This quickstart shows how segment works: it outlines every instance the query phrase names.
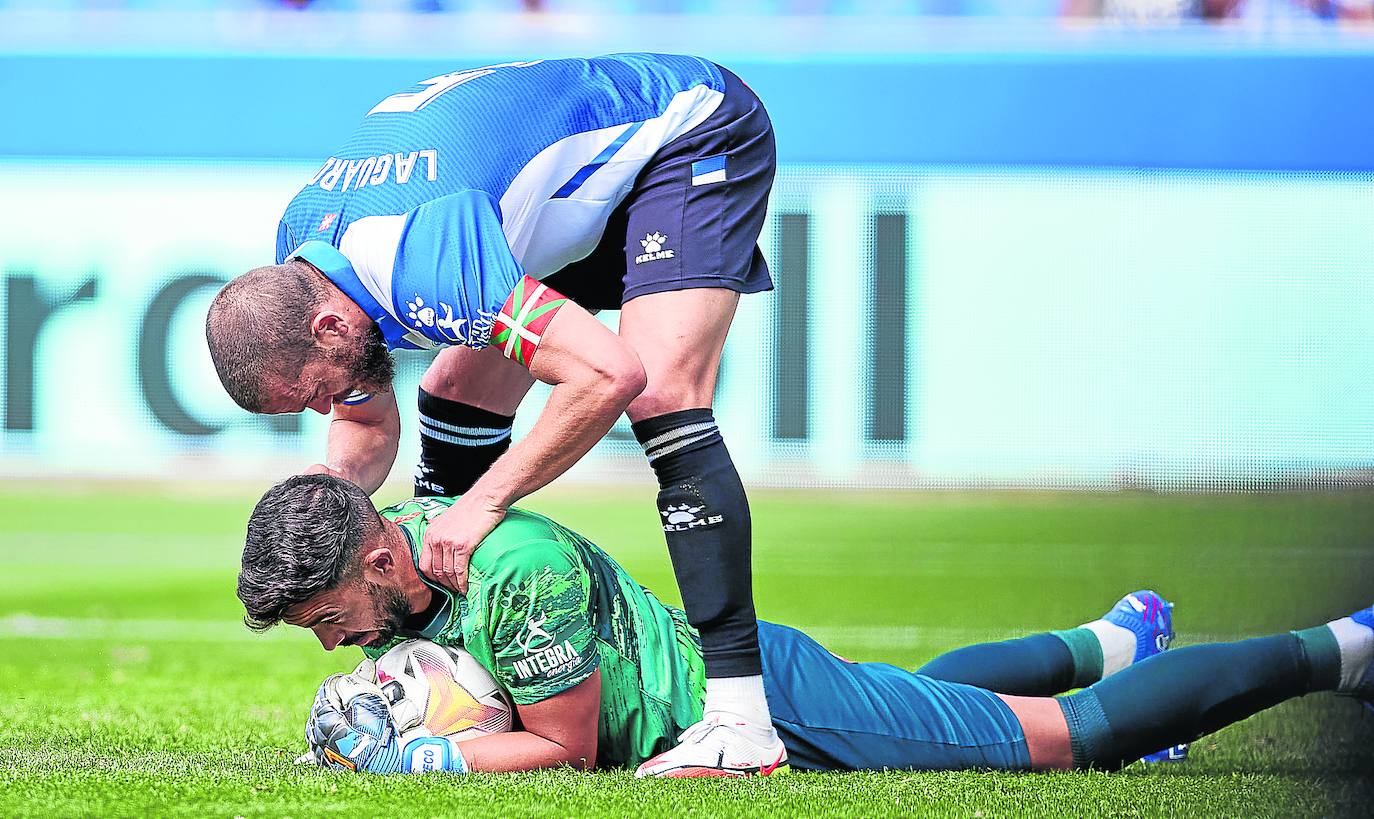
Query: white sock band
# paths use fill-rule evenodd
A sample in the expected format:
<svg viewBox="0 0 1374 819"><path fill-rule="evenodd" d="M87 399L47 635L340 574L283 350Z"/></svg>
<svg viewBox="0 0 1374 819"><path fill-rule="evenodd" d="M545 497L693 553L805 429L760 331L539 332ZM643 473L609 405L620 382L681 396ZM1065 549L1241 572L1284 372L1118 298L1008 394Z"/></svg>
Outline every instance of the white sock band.
<svg viewBox="0 0 1374 819"><path fill-rule="evenodd" d="M1104 678L1125 668L1132 664L1137 650L1137 637L1133 631L1100 619L1084 624L1080 627L1092 631L1097 637L1103 654L1103 674Z"/></svg>
<svg viewBox="0 0 1374 819"><path fill-rule="evenodd" d="M1360 680L1364 672L1374 660L1374 630L1360 624L1349 617L1344 617L1326 624L1335 637L1340 650L1341 664L1341 676L1338 690L1347 691L1353 688Z"/></svg>
<svg viewBox="0 0 1374 819"><path fill-rule="evenodd" d="M771 717L765 695L762 675L755 676L707 678L706 683L705 713L725 712L741 719L752 726L771 728Z"/></svg>

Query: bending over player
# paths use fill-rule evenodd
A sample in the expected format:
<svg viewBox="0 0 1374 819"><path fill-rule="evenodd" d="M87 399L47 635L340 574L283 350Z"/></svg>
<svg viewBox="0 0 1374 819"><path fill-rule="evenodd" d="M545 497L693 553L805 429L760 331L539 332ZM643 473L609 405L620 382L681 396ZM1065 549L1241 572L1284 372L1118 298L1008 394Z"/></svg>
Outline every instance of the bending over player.
<svg viewBox="0 0 1374 819"><path fill-rule="evenodd" d="M329 475L293 477L267 491L250 518L238 589L251 625L264 629L280 621L312 629L326 649L359 644L372 657L403 636L418 636L469 651L512 694L522 730L456 743L449 770L523 770L567 764L580 767L646 764L643 773L674 775L673 758L656 759L680 730L715 731L702 715L704 681L699 641L681 613L662 604L596 546L545 517L514 509L474 553L469 595L458 597L425 580L416 568L425 526L452 501L431 498L409 501L377 513L361 489ZM1290 698L1328 689L1374 700L1374 607L1316 628L1235 642L1194 646L1161 654L1172 637L1170 605L1150 591L1129 595L1103 618L1074 629L961 649L939 657L914 673L886 664L843 661L794 628L760 622L764 678L773 721L791 764L806 769L1114 769L1158 749L1192 740ZM360 769L388 772L406 769L399 748L350 739L340 751ZM336 711L328 718L350 724L351 714ZM1081 685L1087 688L1066 697L1051 696Z"/></svg>
<svg viewBox="0 0 1374 819"><path fill-rule="evenodd" d="M425 530L420 565L436 583L466 594L470 553L519 499L554 480L589 451L624 412L659 483L658 510L686 613L703 641L708 712L730 726L677 749L704 770L726 742L753 745L753 767L781 752L764 697L751 578L751 524L747 496L711 410L722 352L740 295L773 289L758 242L776 166L773 127L759 97L731 72L700 57L656 54L621 54L587 59L536 60L481 67L433 77L380 101L288 206L279 225L276 264L252 270L225 286L207 311L207 342L222 384L238 404L252 412L332 412L325 462L306 471L334 474L375 492L391 470L401 430L388 349L442 348L423 377L417 405L422 439L415 494L463 497ZM535 425L519 443L510 443L514 411L536 379L553 387ZM598 309L622 311L615 334L592 317ZM688 506L698 518L666 524Z"/></svg>

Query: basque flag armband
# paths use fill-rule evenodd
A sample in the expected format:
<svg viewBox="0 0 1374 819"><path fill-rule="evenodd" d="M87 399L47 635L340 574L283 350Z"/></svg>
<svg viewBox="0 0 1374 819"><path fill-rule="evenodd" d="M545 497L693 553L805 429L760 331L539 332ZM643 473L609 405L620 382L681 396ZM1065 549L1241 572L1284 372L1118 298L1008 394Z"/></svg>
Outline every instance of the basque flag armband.
<svg viewBox="0 0 1374 819"><path fill-rule="evenodd" d="M526 275L516 286L502 307L493 325L490 344L499 347L503 355L528 368L541 342L543 334L555 315L569 301L566 297Z"/></svg>

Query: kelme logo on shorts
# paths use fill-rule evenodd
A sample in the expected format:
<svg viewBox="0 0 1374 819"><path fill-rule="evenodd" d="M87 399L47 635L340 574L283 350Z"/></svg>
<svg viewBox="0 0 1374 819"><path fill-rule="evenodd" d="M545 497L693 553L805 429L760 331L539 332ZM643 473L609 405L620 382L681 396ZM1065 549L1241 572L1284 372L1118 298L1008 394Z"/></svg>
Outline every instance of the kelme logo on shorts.
<svg viewBox="0 0 1374 819"><path fill-rule="evenodd" d="M645 252L635 258L635 264L639 264L657 260L674 258L675 254L674 250L663 248L668 237L658 232L650 233L640 242Z"/></svg>

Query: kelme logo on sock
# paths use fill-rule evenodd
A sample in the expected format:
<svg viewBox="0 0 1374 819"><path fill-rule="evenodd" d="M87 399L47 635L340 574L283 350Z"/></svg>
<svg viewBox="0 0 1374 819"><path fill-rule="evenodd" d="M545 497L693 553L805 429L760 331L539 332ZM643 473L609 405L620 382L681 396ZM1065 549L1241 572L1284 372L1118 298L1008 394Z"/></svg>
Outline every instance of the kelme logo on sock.
<svg viewBox="0 0 1374 819"><path fill-rule="evenodd" d="M663 528L665 532L681 531L712 526L722 523L724 519L722 515L700 514L705 510L705 506L696 506L685 503L676 505L670 504L660 509L660 513L664 520Z"/></svg>

